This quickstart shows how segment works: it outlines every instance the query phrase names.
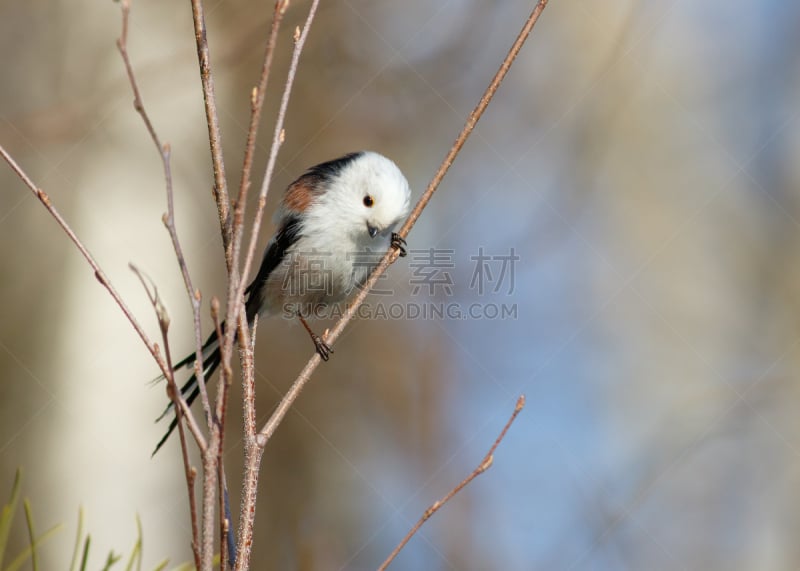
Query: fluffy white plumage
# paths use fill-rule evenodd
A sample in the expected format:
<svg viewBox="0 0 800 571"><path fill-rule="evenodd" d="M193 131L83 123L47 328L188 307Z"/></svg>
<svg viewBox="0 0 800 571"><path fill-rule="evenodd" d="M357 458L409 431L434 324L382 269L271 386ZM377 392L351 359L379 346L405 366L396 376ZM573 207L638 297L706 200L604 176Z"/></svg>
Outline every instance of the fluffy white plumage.
<svg viewBox="0 0 800 571"><path fill-rule="evenodd" d="M407 181L395 163L378 153L366 151L349 155L311 168L290 186L277 214L278 228L290 226L296 219L297 239L282 253L280 264L270 272L264 285L263 302L259 305L261 314L287 313L287 306L291 305L300 308L330 304L344 299L354 288L363 284L374 266L364 262L371 260L377 262L390 246L395 225L408 213L410 193ZM262 266L270 264L271 248L280 238L276 235L267 249ZM312 281L319 287L308 287Z"/></svg>

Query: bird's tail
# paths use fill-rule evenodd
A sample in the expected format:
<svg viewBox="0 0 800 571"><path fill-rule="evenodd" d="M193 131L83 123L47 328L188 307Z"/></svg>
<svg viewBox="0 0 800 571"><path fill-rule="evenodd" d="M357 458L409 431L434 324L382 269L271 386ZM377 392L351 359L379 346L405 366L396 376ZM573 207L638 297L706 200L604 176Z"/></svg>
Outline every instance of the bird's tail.
<svg viewBox="0 0 800 571"><path fill-rule="evenodd" d="M216 331L213 331L203 346L202 350L204 378L207 382L221 362L221 354ZM190 407L199 394L199 386L196 375L194 372L181 389L181 393L186 402ZM195 365L196 353L192 353L173 367L175 372L185 368L193 370ZM177 415L171 421L166 433L158 443L153 452L154 456L167 440L177 426ZM171 401L155 422L158 422L165 418L174 408L174 403ZM164 380L163 375L157 380Z"/></svg>

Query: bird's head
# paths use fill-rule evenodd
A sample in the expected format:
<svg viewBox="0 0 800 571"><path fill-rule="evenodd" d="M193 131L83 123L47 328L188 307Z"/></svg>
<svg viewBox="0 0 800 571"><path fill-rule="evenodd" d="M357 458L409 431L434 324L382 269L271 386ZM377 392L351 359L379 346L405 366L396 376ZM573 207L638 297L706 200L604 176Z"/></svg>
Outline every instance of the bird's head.
<svg viewBox="0 0 800 571"><path fill-rule="evenodd" d="M394 162L376 152L360 151L313 167L290 186L284 201L286 209L302 212L309 219L306 227L328 232L333 236L346 236L359 243L366 244L380 236L387 237L401 219L407 215L409 208L410 192L407 180Z"/></svg>

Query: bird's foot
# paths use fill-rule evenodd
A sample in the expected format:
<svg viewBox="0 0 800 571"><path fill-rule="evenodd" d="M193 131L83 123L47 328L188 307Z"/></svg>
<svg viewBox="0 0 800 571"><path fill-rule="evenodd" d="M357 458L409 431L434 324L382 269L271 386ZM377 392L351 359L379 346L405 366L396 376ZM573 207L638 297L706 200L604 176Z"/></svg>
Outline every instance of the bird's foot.
<svg viewBox="0 0 800 571"><path fill-rule="evenodd" d="M407 245L406 240L397 233L393 232L391 236L391 246L399 251L399 256L403 257L407 256Z"/></svg>
<svg viewBox="0 0 800 571"><path fill-rule="evenodd" d="M330 354L334 353L333 349L323 341L320 337L313 333L312 338L315 345L316 350L322 359L322 360L327 362L330 358Z"/></svg>

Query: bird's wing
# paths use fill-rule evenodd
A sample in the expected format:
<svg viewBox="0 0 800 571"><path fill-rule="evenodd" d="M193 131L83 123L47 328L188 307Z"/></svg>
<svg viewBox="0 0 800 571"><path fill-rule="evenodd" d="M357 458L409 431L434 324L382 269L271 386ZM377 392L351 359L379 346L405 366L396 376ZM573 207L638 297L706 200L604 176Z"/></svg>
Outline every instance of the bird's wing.
<svg viewBox="0 0 800 571"><path fill-rule="evenodd" d="M283 261L289 248L301 237L301 226L299 217L291 215L285 218L282 225L267 247L258 272L256 276L244 292L248 297L246 303L247 322L252 323L263 302L263 288L269 276Z"/></svg>

